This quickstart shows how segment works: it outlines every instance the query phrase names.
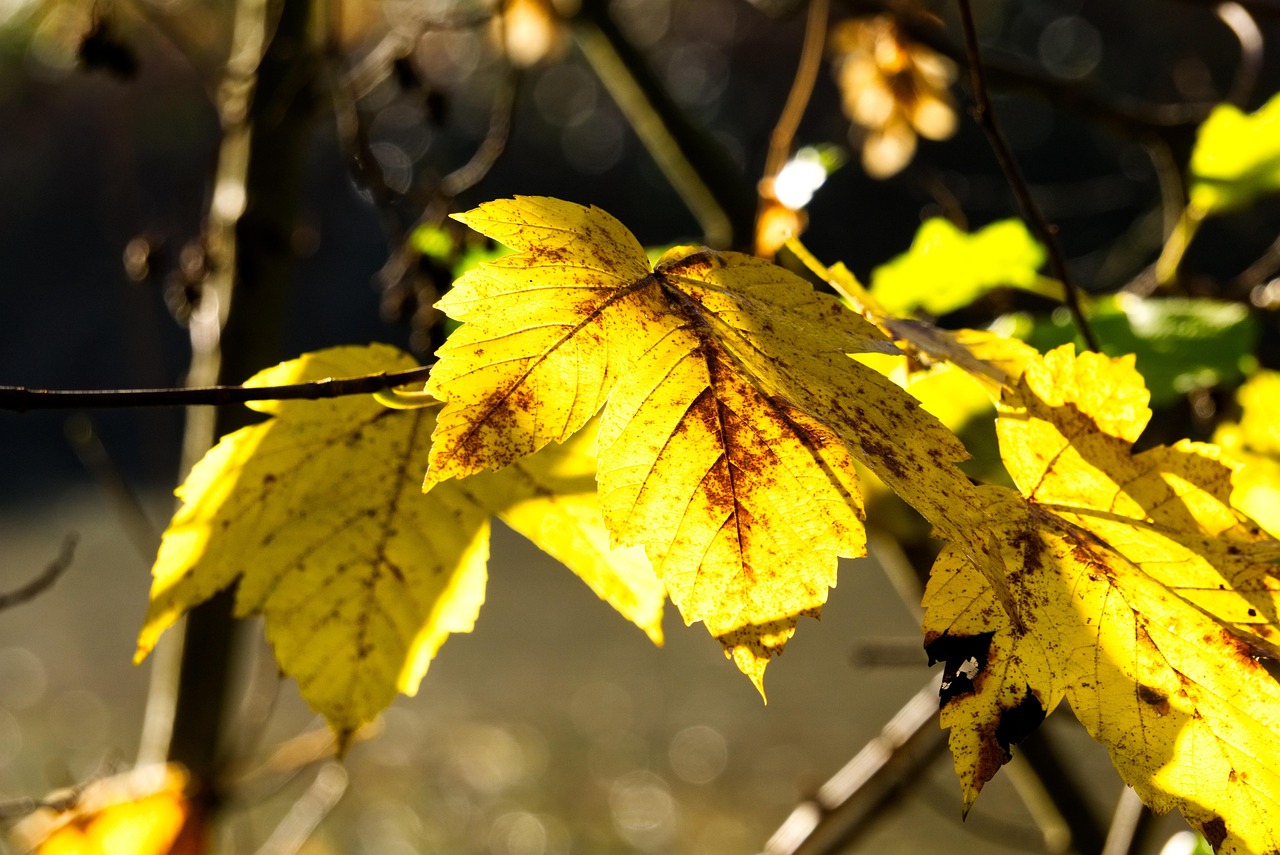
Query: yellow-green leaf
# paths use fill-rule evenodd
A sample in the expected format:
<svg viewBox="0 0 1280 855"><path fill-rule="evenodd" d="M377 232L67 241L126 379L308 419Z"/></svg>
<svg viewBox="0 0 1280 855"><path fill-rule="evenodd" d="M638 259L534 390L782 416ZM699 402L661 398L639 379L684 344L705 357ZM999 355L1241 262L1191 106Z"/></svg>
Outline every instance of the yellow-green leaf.
<svg viewBox="0 0 1280 855"><path fill-rule="evenodd" d="M1233 504L1255 519L1273 536L1280 537L1280 372L1259 371L1237 391L1237 400L1241 408L1239 423L1223 423L1214 434L1214 441L1243 466L1234 481Z"/></svg>
<svg viewBox="0 0 1280 855"><path fill-rule="evenodd" d="M925 633L932 658L948 662L943 711L967 805L1009 756L1009 750L1066 696L1087 730L1110 749L1114 763L1147 804L1160 811L1176 807L1223 852L1274 851L1280 838L1280 768L1272 748L1280 721L1280 689L1254 656L1280 650L1280 583L1273 562L1280 547L1230 504L1232 469L1219 460L1217 448L1185 442L1134 453L1132 445L1149 419L1146 392L1131 360L1086 353L1077 357L1068 345L1029 363L1021 380L1005 392L997 427L1003 459L1021 494L989 487L982 490L991 534L1009 571L1008 590L1022 625L1014 625L987 583L950 546L938 560L926 592Z"/></svg>
<svg viewBox="0 0 1280 855"><path fill-rule="evenodd" d="M965 233L945 218L931 218L921 225L908 252L873 270L871 293L883 308L894 315L912 315L921 309L935 316L944 315L968 305L988 292L1000 287L1022 288L1061 299L1061 287L1042 278L1038 272L1045 260L1044 250L1019 220L1005 220L993 223L971 234Z"/></svg>
<svg viewBox="0 0 1280 855"><path fill-rule="evenodd" d="M237 580L236 614L261 614L282 671L297 680L301 694L344 738L390 703L397 691L413 695L438 648L450 633L470 631L483 601L490 513L521 515L521 505L532 503L559 514L560 531L540 539L582 575L604 579L609 558L602 549L564 550L564 542L603 543L599 511L581 491L564 497L547 495L556 465L533 458L489 483L443 485L423 493L419 483L435 421L432 409L389 410L369 395L316 401L263 402L252 405L274 418L228 435L201 460L178 492L184 503L167 529L155 567L151 606L139 640L139 659L181 614ZM411 368L414 361L391 347L336 348L311 354L254 375L248 385L274 385ZM645 585L642 565L632 556L620 559L623 580L603 592L653 637L660 618L662 592L651 572ZM590 440L564 450L570 467L590 466Z"/></svg>
<svg viewBox="0 0 1280 855"><path fill-rule="evenodd" d="M666 592L640 547L611 549L596 492L596 453L598 422L594 420L563 444L553 444L499 472L483 472L464 480L436 486L434 490L457 488L500 517L505 523L577 574L594 592L659 644L663 642L662 615Z"/></svg>
<svg viewBox="0 0 1280 855"><path fill-rule="evenodd" d="M942 725L947 728L967 810L986 781L1009 759L1011 746L1025 738L1064 697L1088 732L1108 748L1116 768L1147 804L1161 813L1175 807L1224 854L1271 852L1280 848L1280 757L1274 749L1280 726L1280 688L1246 646L1213 619L1120 555L1108 544L1007 489L983 489L1004 556L1015 601L1036 619L1014 629L983 578L950 547L937 560L926 591L926 644L932 659L944 661Z"/></svg>
<svg viewBox="0 0 1280 855"><path fill-rule="evenodd" d="M1232 104L1217 105L1200 127L1190 161L1189 202L1196 218L1246 205L1262 194L1280 190L1280 92L1255 112L1246 114Z"/></svg>
<svg viewBox="0 0 1280 855"><path fill-rule="evenodd" d="M1146 571L1212 613L1250 641L1280 655L1280 583L1269 561L1280 555L1277 544L1231 504L1233 468L1221 461L1215 447L1183 441L1172 447L1158 446L1136 454L1131 449L1150 417L1145 388L1129 357L1114 359L1093 352L1076 355L1068 344L1029 364L1020 384L1006 395L997 430L1006 467L1022 493L1109 542Z"/></svg>
<svg viewBox="0 0 1280 855"><path fill-rule="evenodd" d="M439 307L465 323L441 350L428 390L446 403L434 439L428 484L507 464L549 443L563 440L602 407L598 482L605 519L616 545L642 545L686 622L701 620L758 687L768 659L782 650L800 615L816 615L835 581L836 557L863 554L865 537L852 457L860 457L892 487L928 509L926 514L938 527L962 523L954 509L971 485L952 464L966 456L957 440L898 387L845 354L893 348L872 325L798 278L757 258L694 247L672 248L651 269L637 241L608 213L545 198L492 202L459 218L519 251L462 277Z"/></svg>

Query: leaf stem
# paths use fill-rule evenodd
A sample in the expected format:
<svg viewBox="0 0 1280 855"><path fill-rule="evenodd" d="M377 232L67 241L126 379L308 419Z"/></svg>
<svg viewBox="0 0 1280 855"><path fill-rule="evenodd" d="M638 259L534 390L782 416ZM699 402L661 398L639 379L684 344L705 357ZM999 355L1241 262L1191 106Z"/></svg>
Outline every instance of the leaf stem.
<svg viewBox="0 0 1280 855"><path fill-rule="evenodd" d="M0 409L19 412L50 409L90 409L208 405L216 406L265 400L321 399L373 393L393 387L426 381L432 366L423 366L403 371L348 378L331 378L314 382L276 386L213 386L178 388L97 390L54 390L0 385Z"/></svg>
<svg viewBox="0 0 1280 855"><path fill-rule="evenodd" d="M1100 351L1098 341L1081 309L1078 288L1069 273L1057 236L1057 227L1049 222L1032 196L1024 176L1002 131L989 95L971 7L969 0L957 0L964 36L974 100L972 114L987 136L992 148L1023 213L1048 252L1054 276L1064 285L1066 305L1080 334L1091 351Z"/></svg>

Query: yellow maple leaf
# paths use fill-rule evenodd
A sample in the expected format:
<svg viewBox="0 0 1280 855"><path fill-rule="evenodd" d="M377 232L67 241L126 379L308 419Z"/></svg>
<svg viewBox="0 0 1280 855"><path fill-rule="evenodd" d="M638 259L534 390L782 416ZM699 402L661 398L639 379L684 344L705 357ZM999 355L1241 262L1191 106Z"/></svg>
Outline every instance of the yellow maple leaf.
<svg viewBox="0 0 1280 855"><path fill-rule="evenodd" d="M967 808L1010 753L1065 696L1088 731L1109 749L1115 766L1148 805L1161 812L1176 807L1220 852L1274 852L1280 844L1280 764L1273 748L1280 721L1280 687L1255 658L1258 649L1273 650L1276 636L1276 545L1229 505L1231 470L1217 460L1211 448L1188 443L1133 453L1131 446L1149 417L1143 385L1129 358L1115 360L1096 354L1074 355L1069 345L1029 363L1025 375L1005 396L998 428L1003 456L1019 491L990 487L979 491L1008 572L1009 591L1024 624L1015 627L988 584L956 550L948 546L935 564L925 595L925 635L931 659L946 661L942 710Z"/></svg>
<svg viewBox="0 0 1280 855"><path fill-rule="evenodd" d="M512 511L512 525L571 567L654 639L660 640L662 587L638 550L609 552L598 506L590 496L594 438L587 432L552 456L535 456L485 482L458 482L423 491L418 480L436 421L430 409L392 410L367 395L315 401L267 401L250 405L275 417L227 436L198 463L178 492L184 503L167 528L156 562L150 609L137 646L140 660L181 614L236 581L236 614L261 614L282 671L297 680L301 694L344 739L389 704L397 691L414 694L431 659L450 633L470 631L484 597L490 514ZM309 354L255 375L246 385L275 385L412 368L412 359L391 347L341 347ZM525 522L530 513L544 514L556 527L536 530Z"/></svg>
<svg viewBox="0 0 1280 855"><path fill-rule="evenodd" d="M686 622L702 621L759 689L767 660L782 650L800 615L816 615L835 580L836 557L864 554L862 511L852 460L857 456L940 529L962 532L968 482L953 464L967 455L955 437L898 387L846 354L893 348L874 326L790 273L751 256L676 246L651 268L640 245L622 225L603 211L552 199L528 197L486 204L457 218L517 251L463 275L438 306L463 324L440 351L427 391L446 402L433 441L427 484L506 465L554 441L563 441L600 409L599 498L615 545L642 545Z"/></svg>
<svg viewBox="0 0 1280 855"><path fill-rule="evenodd" d="M1280 373L1260 370L1237 391L1237 399L1242 410L1239 423L1223 423L1215 432L1213 441L1243 465L1234 482L1233 503L1259 522L1273 536L1280 537Z"/></svg>

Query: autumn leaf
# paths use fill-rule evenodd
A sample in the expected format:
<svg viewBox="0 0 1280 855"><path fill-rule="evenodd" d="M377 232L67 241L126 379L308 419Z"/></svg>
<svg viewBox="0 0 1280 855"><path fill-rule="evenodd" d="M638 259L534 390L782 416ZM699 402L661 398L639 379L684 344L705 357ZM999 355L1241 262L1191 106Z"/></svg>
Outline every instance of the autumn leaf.
<svg viewBox="0 0 1280 855"><path fill-rule="evenodd" d="M190 784L188 774L176 765L140 766L123 773L94 779L77 788L73 798L68 798L69 789L51 793L46 801L33 809L6 831L5 840L17 851L48 855L171 855L191 850L191 842L200 835L185 793Z"/></svg>
<svg viewBox="0 0 1280 855"><path fill-rule="evenodd" d="M643 631L657 644L663 643L662 608L667 593L639 547L611 549L596 493L596 451L599 422L594 419L564 444L554 444L498 472L479 473L464 480L436 486L432 490L457 489L566 566L582 579L595 593Z"/></svg>
<svg viewBox="0 0 1280 855"><path fill-rule="evenodd" d="M427 390L445 402L433 440L428 485L502 466L569 436L602 407L598 481L605 521L616 545L642 545L686 622L701 620L758 688L768 659L782 650L800 615L817 615L835 578L836 557L864 554L862 511L852 460L860 459L939 527L959 532L964 526L964 496L972 487L953 464L966 456L957 440L898 387L845 354L893 348L871 324L792 274L753 257L692 247L672 248L651 268L637 240L609 214L550 198L520 198L490 203L457 218L518 252L464 274L438 306L463 324L441 350Z"/></svg>
<svg viewBox="0 0 1280 855"><path fill-rule="evenodd" d="M1223 423L1216 431L1212 440L1234 459L1240 461L1242 468L1235 478L1232 502L1261 524L1272 536L1280 537L1280 373L1272 371L1259 371L1238 390L1236 397L1241 409L1240 421Z"/></svg>
<svg viewBox="0 0 1280 855"><path fill-rule="evenodd" d="M1273 650L1276 633L1276 545L1229 505L1231 471L1206 447L1185 443L1133 453L1132 444L1149 418L1144 388L1129 359L1112 360L1099 354L1074 355L1069 345L1030 363L1021 381L1005 394L998 426L1002 455L1019 491L990 487L980 489L995 544L999 544L1015 609L1029 617L1016 627L985 580L951 546L937 559L925 594L925 645L934 661L944 661L943 714L967 808L1019 743L1065 698L1091 735L1106 745L1121 776L1158 812L1176 808L1223 853L1275 851L1280 844L1280 766L1273 748L1280 717L1280 688L1255 658L1259 649Z"/></svg>
<svg viewBox="0 0 1280 855"><path fill-rule="evenodd" d="M345 738L391 702L397 691L414 694L433 656L450 633L470 631L484 598L490 514L512 515L511 524L569 565L656 640L660 640L662 589L641 555L609 552L599 510L590 497L593 450L590 433L561 448L555 459L535 457L488 481L450 483L422 492L419 479L436 419L431 409L392 410L368 395L316 401L279 401L252 404L274 418L228 435L200 461L178 492L184 503L166 531L155 566L150 610L139 638L138 659L181 614L236 581L236 614L261 614L282 671L297 680L301 694ZM275 385L409 368L413 360L391 347L336 348L307 355L255 375L248 385ZM527 524L530 514L544 514L556 527L538 529Z"/></svg>

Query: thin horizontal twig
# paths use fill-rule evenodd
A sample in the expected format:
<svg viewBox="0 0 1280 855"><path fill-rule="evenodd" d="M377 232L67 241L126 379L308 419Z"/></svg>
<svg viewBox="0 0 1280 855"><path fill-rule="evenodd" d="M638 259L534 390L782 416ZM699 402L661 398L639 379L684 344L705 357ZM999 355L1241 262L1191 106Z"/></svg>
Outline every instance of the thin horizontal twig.
<svg viewBox="0 0 1280 855"><path fill-rule="evenodd" d="M347 378L331 378L313 382L275 386L212 386L184 388L92 390L33 389L19 386L0 386L0 409L19 412L53 409L96 409L209 405L215 406L266 400L312 400L373 393L393 387L426 381L432 366L422 366L403 371Z"/></svg>

